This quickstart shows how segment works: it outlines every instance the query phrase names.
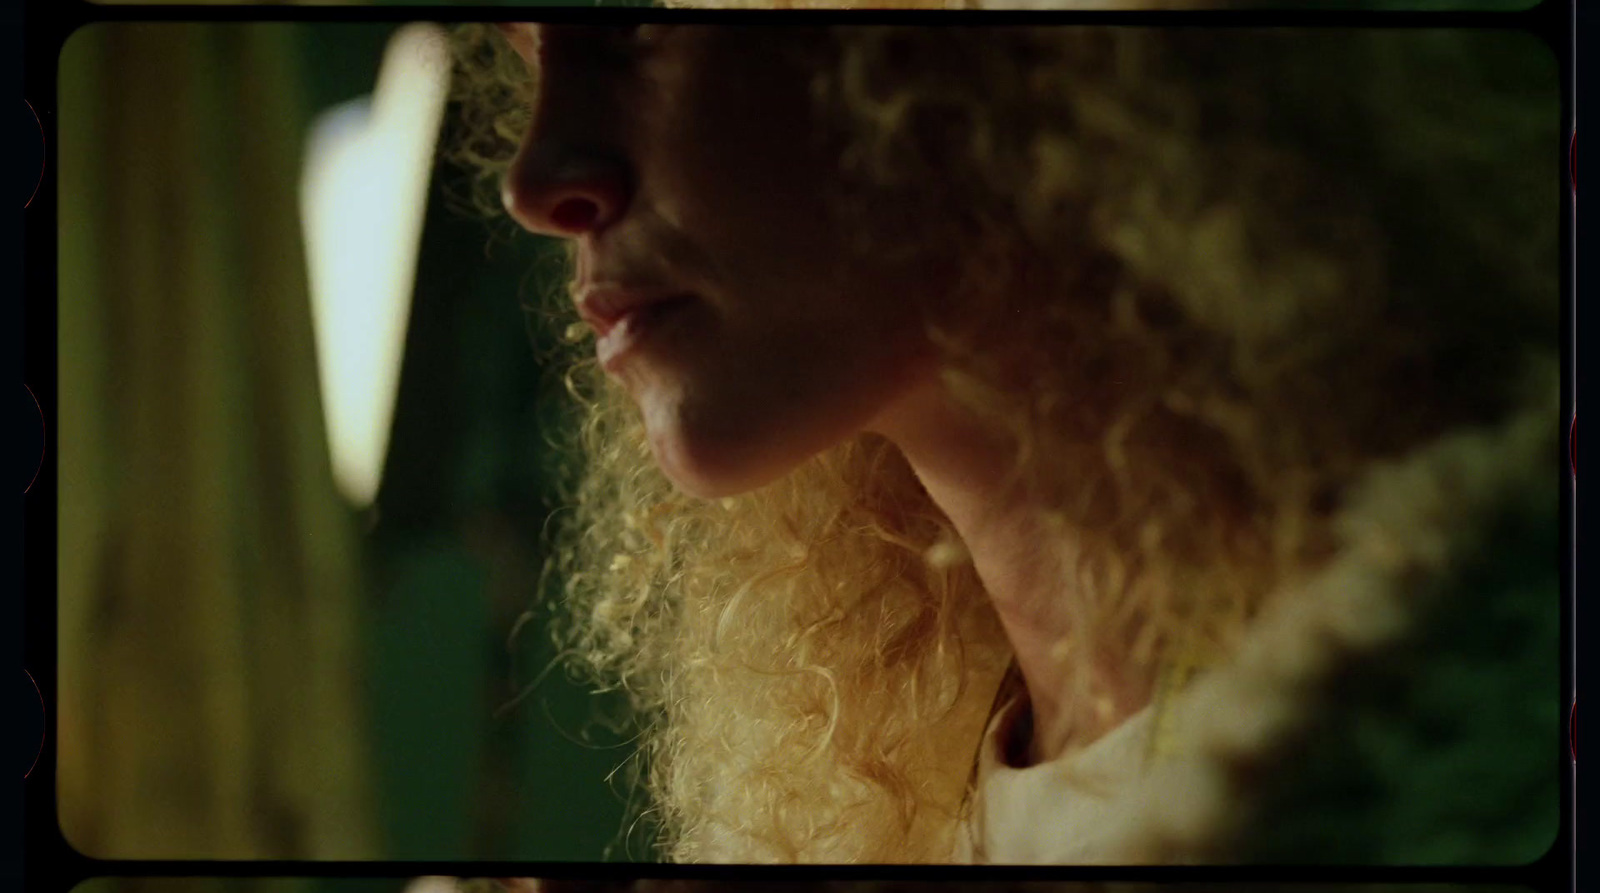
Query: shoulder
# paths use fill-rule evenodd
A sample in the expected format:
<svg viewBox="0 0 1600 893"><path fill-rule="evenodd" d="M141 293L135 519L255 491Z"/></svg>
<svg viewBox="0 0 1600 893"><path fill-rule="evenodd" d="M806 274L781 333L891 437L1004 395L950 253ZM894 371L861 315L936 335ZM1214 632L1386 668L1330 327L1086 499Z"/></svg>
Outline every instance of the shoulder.
<svg viewBox="0 0 1600 893"><path fill-rule="evenodd" d="M1229 663L1207 672L1165 710L1161 722L1174 747L1155 764L1141 769L1132 745L1104 767L1111 789L1067 783L1066 766L1045 766L1007 775L992 768L979 790L976 833L994 861L1123 863L1235 862L1353 864L1509 864L1536 860L1552 845L1559 823L1559 787L1565 750L1561 732L1559 450L1552 413L1532 412L1499 430L1461 434L1371 473L1350 493L1340 517L1342 552L1312 579L1273 600Z"/></svg>
<svg viewBox="0 0 1600 893"><path fill-rule="evenodd" d="M1555 440L1536 419L1491 434L1465 436L1371 476L1344 521L1349 548L1326 572L1264 617L1236 662L1195 686L1176 710L1184 754L1140 781L1144 811L1127 838L1131 860L1305 862L1358 864L1519 863L1539 858L1552 844L1558 824L1561 765L1559 522Z"/></svg>
<svg viewBox="0 0 1600 893"><path fill-rule="evenodd" d="M1553 843L1557 827L1561 760L1559 640L1560 591L1556 560L1559 533L1553 504L1542 518L1512 511L1500 518L1489 544L1436 583L1445 590L1414 618L1406 633L1384 647L1341 664L1308 691L1307 720L1251 766L1259 793L1230 843L1240 856L1266 863L1305 860L1356 863L1520 863L1538 858Z"/></svg>
<svg viewBox="0 0 1600 893"><path fill-rule="evenodd" d="M1349 518L1350 558L1331 586L1308 595L1339 606L1277 647L1325 651L1325 662L1285 682L1284 723L1256 747L1229 755L1213 750L1219 787L1234 794L1234 809L1225 811L1210 850L1244 861L1370 864L1523 863L1541 857L1556 837L1562 751L1560 688L1560 530L1554 440L1533 421L1495 434L1460 438L1413 462L1373 476Z"/></svg>

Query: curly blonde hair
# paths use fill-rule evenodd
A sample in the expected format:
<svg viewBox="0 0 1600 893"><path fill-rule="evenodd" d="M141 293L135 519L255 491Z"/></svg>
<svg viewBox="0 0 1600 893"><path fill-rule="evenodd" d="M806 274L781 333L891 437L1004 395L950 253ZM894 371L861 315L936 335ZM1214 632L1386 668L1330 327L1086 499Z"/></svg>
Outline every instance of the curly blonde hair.
<svg viewBox="0 0 1600 893"><path fill-rule="evenodd" d="M847 204L906 207L918 238L861 225L862 250L957 250L968 262L951 305L926 309L952 394L1008 433L1016 449L1012 480L1051 508L1043 520L1059 530L1075 627L1059 649L1079 712L1104 719L1114 685L1152 696L1166 667L1222 660L1266 601L1338 550L1328 520L1344 492L1373 461L1407 453L1452 431L1495 423L1557 380L1557 100L1552 57L1526 37L1467 32L1295 31L1061 27L929 28L876 26L825 28L814 58L816 115L848 138L837 187ZM778 482L738 498L703 502L678 494L654 465L635 408L578 348L566 379L585 416L575 441L582 461L553 574L566 617L557 634L595 681L630 694L642 728L643 777L664 857L690 861L937 861L951 858L978 739L1012 652L955 532L892 444L866 433L820 454ZM526 124L525 72L486 28L463 28L459 156L493 184ZM569 301L553 311L570 325Z"/></svg>

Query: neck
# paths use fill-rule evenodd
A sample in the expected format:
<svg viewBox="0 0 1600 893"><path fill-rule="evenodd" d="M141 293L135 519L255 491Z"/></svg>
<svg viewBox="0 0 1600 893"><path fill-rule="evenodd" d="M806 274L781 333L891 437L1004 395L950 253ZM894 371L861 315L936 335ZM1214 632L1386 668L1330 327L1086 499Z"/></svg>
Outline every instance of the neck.
<svg viewBox="0 0 1600 893"><path fill-rule="evenodd" d="M954 401L942 385L928 382L899 400L871 426L899 448L930 495L959 534L1009 639L1034 710L1030 759L1040 761L1057 757L1069 743L1088 743L1072 731L1082 707L1066 704L1067 666L1053 653L1071 630L1069 586L1061 532L1047 527L1037 495L1021 491L1007 480L1016 453L1012 444ZM1112 723L1132 714L1139 704L1124 704L1112 709Z"/></svg>

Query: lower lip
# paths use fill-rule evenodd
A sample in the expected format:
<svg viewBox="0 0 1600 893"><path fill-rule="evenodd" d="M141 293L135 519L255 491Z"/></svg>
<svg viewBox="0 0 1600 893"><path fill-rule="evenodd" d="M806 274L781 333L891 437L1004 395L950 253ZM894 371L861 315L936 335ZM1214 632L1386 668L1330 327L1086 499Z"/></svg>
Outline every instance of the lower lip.
<svg viewBox="0 0 1600 893"><path fill-rule="evenodd" d="M603 369L612 373L620 363L646 345L654 334L669 320L688 306L690 298L677 298L650 305L627 314L609 329L596 343L596 355Z"/></svg>

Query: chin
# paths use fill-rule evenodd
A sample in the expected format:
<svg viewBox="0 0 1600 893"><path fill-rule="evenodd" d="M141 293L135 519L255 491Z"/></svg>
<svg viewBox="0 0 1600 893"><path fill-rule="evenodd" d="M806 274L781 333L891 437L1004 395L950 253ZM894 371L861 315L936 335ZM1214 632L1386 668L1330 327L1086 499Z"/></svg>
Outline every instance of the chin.
<svg viewBox="0 0 1600 893"><path fill-rule="evenodd" d="M659 467L679 491L693 498L709 500L738 496L750 492L776 480L793 468L796 463L763 461L744 444L709 443L672 435L651 432L650 443Z"/></svg>
<svg viewBox="0 0 1600 893"><path fill-rule="evenodd" d="M693 498L711 500L737 496L752 491L778 477L780 475L759 476L746 473L725 463L709 462L699 458L693 458L682 451L657 447L655 453L659 467L679 491Z"/></svg>

